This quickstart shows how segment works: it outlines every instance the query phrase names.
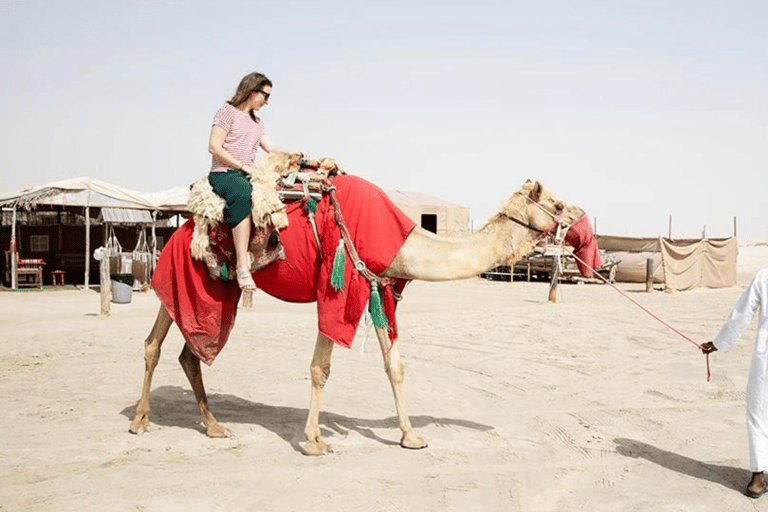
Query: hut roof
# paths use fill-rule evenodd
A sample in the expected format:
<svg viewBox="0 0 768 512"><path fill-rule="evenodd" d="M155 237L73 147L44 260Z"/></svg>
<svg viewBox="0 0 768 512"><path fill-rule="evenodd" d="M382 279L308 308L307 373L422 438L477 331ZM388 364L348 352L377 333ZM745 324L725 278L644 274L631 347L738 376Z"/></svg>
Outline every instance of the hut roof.
<svg viewBox="0 0 768 512"><path fill-rule="evenodd" d="M462 206L452 203L443 200L429 195L417 192L409 192L398 190L390 190L386 193L394 203L403 205L424 206L438 206L452 208L467 208Z"/></svg>
<svg viewBox="0 0 768 512"><path fill-rule="evenodd" d="M86 206L108 208L127 208L149 210L176 210L185 209L187 192L183 186L156 193L148 193L131 190L98 180L86 177L78 177L24 189L16 192L0 194L0 206L18 206L26 208L39 205L80 206Z"/></svg>

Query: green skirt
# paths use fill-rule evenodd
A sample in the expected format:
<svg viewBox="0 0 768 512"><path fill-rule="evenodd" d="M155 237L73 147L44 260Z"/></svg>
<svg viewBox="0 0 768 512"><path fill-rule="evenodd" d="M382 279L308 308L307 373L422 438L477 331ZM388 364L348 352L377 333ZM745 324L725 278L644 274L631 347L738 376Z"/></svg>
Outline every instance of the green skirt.
<svg viewBox="0 0 768 512"><path fill-rule="evenodd" d="M237 225L251 213L252 207L252 185L248 177L239 171L230 169L225 172L210 172L208 176L208 180L214 191L227 202L224 208L224 221L231 229Z"/></svg>

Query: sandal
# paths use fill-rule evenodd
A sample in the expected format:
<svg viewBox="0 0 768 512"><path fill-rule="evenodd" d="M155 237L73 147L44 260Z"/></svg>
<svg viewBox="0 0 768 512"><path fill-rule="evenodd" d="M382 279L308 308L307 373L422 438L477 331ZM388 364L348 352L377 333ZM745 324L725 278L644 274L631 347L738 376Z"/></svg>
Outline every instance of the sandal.
<svg viewBox="0 0 768 512"><path fill-rule="evenodd" d="M242 291L251 292L256 290L257 288L254 282L251 274L249 270L239 269L236 272L236 276L237 282L239 286Z"/></svg>

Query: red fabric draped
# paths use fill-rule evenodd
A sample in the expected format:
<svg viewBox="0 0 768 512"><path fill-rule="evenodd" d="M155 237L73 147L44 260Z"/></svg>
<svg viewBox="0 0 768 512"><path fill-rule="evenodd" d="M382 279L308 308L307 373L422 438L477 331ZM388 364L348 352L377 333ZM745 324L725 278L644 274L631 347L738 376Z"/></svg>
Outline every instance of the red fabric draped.
<svg viewBox="0 0 768 512"><path fill-rule="evenodd" d="M301 204L294 204L288 207L289 227L279 233L287 259L269 265L254 275L257 286L277 298L297 302L318 301L318 331L342 346L350 347L370 293L370 283L355 270L346 251L345 288L337 292L330 284L330 276L335 252L341 237L330 202L326 196L319 204L315 215L324 257L322 262L318 262L316 242ZM372 273L379 274L387 268L415 225L389 198L380 188L358 177L343 175L334 178L337 199L343 213L345 223L360 257ZM390 338L396 333L396 320L393 313L388 319L391 327ZM399 294L408 281L398 280L393 286Z"/></svg>
<svg viewBox="0 0 768 512"><path fill-rule="evenodd" d="M592 269L598 270L603 265L599 251L598 245L593 232L592 228L586 215L584 215L567 230L565 241L569 244L574 247L573 254L579 258L575 261L582 276L587 277L592 275Z"/></svg>
<svg viewBox="0 0 768 512"><path fill-rule="evenodd" d="M256 285L267 293L288 302L317 302L319 331L336 343L347 347L351 345L370 293L370 283L354 269L346 252L345 288L337 292L330 284L330 274L340 235L329 200L326 196L318 204L316 218L324 259L319 261L317 244L301 201L288 206L289 226L279 233L287 258L270 264L253 275ZM235 282L211 279L204 262L192 259L189 249L195 222L189 220L176 231L162 251L152 282L157 295L181 331L188 347L205 363L210 365L227 341L235 320L240 291ZM353 241L361 258L372 272L379 274L387 268L415 225L378 187L358 177L343 175L334 178L337 198ZM384 304L390 327L390 339L396 338L395 301L384 293ZM406 280L395 280L393 289L399 294L407 284Z"/></svg>
<svg viewBox="0 0 768 512"><path fill-rule="evenodd" d="M205 262L191 258L190 251L194 222L190 220L176 230L162 251L152 278L152 285L158 297L180 330L188 346L200 360L210 365L223 347L234 324L237 311L237 304L241 293L239 287L232 281L215 280L210 277Z"/></svg>

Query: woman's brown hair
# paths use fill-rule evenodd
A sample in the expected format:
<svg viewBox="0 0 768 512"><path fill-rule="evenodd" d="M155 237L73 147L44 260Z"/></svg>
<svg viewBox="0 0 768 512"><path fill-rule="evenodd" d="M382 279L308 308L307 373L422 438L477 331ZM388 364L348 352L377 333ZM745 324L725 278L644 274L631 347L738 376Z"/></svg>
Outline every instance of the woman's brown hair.
<svg viewBox="0 0 768 512"><path fill-rule="evenodd" d="M232 99L228 101L229 104L236 107L246 101L252 92L256 91L257 92L262 91L263 87L266 86L273 87L271 80L261 73L253 72L243 77ZM250 109L249 114L254 121L258 122L259 120L254 111Z"/></svg>

